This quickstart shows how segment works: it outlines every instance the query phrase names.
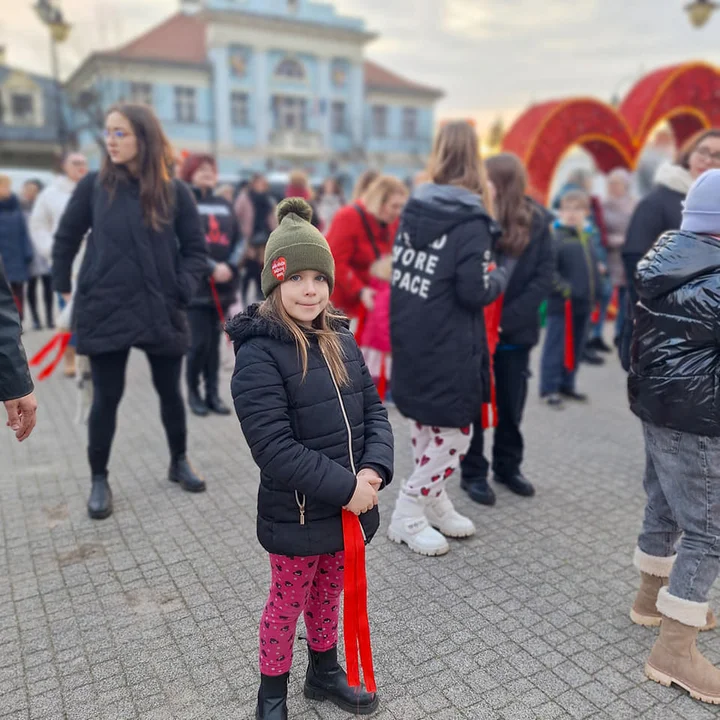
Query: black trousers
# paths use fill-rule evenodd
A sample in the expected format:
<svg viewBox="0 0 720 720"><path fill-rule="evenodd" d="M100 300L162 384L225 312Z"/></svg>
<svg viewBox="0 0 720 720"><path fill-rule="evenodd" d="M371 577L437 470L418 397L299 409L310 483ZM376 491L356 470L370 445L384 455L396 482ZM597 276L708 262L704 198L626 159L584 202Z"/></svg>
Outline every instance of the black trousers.
<svg viewBox="0 0 720 720"><path fill-rule="evenodd" d="M37 326L41 325L37 301L37 288L38 280L40 280L42 285L43 298L47 327L53 327L53 321L54 299L52 281L52 276L49 274L46 275L31 277L28 282L27 289L27 299L33 322Z"/></svg>
<svg viewBox="0 0 720 720"><path fill-rule="evenodd" d="M93 387L93 402L89 418L89 435L88 456L92 474L106 474L116 424L117 410L124 392L126 368L130 349L90 356ZM184 403L180 390L180 380L183 356L148 355L153 383L160 400L162 418L172 458L184 455L186 451L186 424ZM137 418L137 422L142 422L143 418Z"/></svg>
<svg viewBox="0 0 720 720"><path fill-rule="evenodd" d="M246 307L257 300L258 293L261 293L261 282L262 264L254 259L247 259L244 264L244 268L241 287L241 295L243 306ZM251 281L255 286L255 298L248 299L248 291Z"/></svg>
<svg viewBox="0 0 720 720"><path fill-rule="evenodd" d="M494 434L492 465L493 472L497 475L507 477L519 471L523 460L524 443L520 427L527 396L529 369L530 347L519 347L513 349L499 350L495 353L494 362L498 418ZM461 464L462 475L469 478L478 477L487 478L490 466L484 455L484 435L480 416L473 425L473 435L470 447Z"/></svg>
<svg viewBox="0 0 720 720"><path fill-rule="evenodd" d="M186 373L188 388L192 391L198 391L201 376L204 378L206 397L216 397L218 393L221 335L222 331L216 307L210 307L189 308L187 312L188 321L191 333L191 345L187 358Z"/></svg>

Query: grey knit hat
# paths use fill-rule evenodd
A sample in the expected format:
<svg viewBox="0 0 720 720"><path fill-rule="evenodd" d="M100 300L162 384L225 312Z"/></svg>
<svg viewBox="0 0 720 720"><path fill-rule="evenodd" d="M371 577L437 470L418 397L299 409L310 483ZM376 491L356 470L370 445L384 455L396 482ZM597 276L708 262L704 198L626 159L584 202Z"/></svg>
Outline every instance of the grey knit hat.
<svg viewBox="0 0 720 720"><path fill-rule="evenodd" d="M327 277L330 293L333 291L335 275L335 263L327 241L323 236L310 222L312 215L312 207L302 198L287 198L279 204L277 210L278 226L271 234L265 249L265 261L261 278L263 296L268 297L273 290L286 279L299 272L306 270L314 270L320 272Z"/></svg>
<svg viewBox="0 0 720 720"><path fill-rule="evenodd" d="M690 188L683 205L683 218L681 226L681 230L702 234L720 234L720 169L710 169L697 178Z"/></svg>

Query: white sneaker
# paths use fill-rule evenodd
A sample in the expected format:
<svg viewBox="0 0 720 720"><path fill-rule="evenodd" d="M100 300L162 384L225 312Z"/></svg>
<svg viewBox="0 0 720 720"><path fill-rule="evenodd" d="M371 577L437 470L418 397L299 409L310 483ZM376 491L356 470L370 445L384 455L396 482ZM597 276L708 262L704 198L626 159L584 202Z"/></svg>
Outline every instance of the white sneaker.
<svg viewBox="0 0 720 720"><path fill-rule="evenodd" d="M438 497L424 499L425 509L425 515L430 525L440 531L443 535L453 538L464 538L475 534L476 530L474 523L469 519L456 511L446 491L444 489Z"/></svg>
<svg viewBox="0 0 720 720"><path fill-rule="evenodd" d="M410 549L417 553L427 556L445 555L449 550L449 546L443 535L431 527L425 515L425 507L420 498L408 495L401 490L397 500L388 531L388 538L394 542L407 544Z"/></svg>

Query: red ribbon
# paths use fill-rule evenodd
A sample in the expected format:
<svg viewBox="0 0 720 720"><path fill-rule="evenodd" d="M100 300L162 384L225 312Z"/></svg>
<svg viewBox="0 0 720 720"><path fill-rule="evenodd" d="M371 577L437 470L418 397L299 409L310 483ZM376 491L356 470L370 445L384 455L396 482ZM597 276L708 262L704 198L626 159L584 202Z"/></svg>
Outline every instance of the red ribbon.
<svg viewBox="0 0 720 720"><path fill-rule="evenodd" d="M386 353L382 353L381 356L380 372L377 387L378 393L382 402L384 403L387 392L387 380L386 357Z"/></svg>
<svg viewBox="0 0 720 720"><path fill-rule="evenodd" d="M210 288L216 311L223 327L224 327L225 323L225 316L220 300L215 280L212 276L209 279Z"/></svg>
<svg viewBox="0 0 720 720"><path fill-rule="evenodd" d="M489 354L490 374L490 402L482 405L481 421L483 430L497 426L497 394L494 367L494 356L499 343L500 331L500 324L503 308L504 296L502 295L484 309L485 328Z"/></svg>
<svg viewBox="0 0 720 720"><path fill-rule="evenodd" d="M38 380L42 381L51 375L58 366L71 339L73 333L61 331L55 334L51 340L33 356L29 362L30 366L37 366L45 360L56 347L57 349L57 356L38 374Z"/></svg>
<svg viewBox="0 0 720 720"><path fill-rule="evenodd" d="M356 341L359 343L363 335L364 330L367 318L368 312L364 305L361 304L358 311L356 317L358 320L358 324L354 334Z"/></svg>
<svg viewBox="0 0 720 720"><path fill-rule="evenodd" d="M565 368L568 372L572 372L575 368L574 332L573 325L573 315L571 299L565 299L565 343L564 364Z"/></svg>
<svg viewBox="0 0 720 720"><path fill-rule="evenodd" d="M374 674L367 603L367 579L365 567L365 541L359 518L348 510L342 510L342 519L345 557L344 586L345 595L344 608L344 636L348 683L352 687L360 687L360 664L362 667L367 691L373 693L377 690Z"/></svg>

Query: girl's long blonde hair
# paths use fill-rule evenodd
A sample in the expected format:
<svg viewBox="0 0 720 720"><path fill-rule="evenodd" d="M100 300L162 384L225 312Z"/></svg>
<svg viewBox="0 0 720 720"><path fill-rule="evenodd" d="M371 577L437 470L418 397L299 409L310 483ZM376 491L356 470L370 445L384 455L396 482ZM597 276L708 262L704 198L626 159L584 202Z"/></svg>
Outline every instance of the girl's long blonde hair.
<svg viewBox="0 0 720 720"><path fill-rule="evenodd" d="M437 134L428 167L428 172L433 182L440 185L452 185L464 188L481 196L486 209L493 215L492 200L480 152L478 137L474 129L469 123L462 121L453 121L443 126Z"/></svg>
<svg viewBox="0 0 720 720"><path fill-rule="evenodd" d="M282 302L280 287L278 285L260 307L259 311L261 315L279 322L292 336L295 342L302 369L302 378L305 379L308 369L308 350L311 336L316 336L320 350L328 364L332 374L340 387L347 387L351 383L345 364L345 355L339 334L331 325L332 321L341 322L344 316L340 315L329 305L323 310L313 322L312 329L302 327L289 315Z"/></svg>

